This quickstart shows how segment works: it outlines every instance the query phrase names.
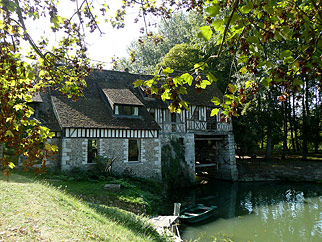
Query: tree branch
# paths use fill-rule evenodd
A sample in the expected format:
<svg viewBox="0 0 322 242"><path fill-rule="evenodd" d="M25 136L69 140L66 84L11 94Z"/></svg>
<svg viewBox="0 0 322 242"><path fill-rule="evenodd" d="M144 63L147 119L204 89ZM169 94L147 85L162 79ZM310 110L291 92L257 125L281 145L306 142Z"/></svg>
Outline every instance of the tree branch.
<svg viewBox="0 0 322 242"><path fill-rule="evenodd" d="M94 21L96 26L100 33L100 35L103 35L104 34L99 27L96 21L94 16L93 15L91 11L87 0L85 0L86 4L88 8L88 10L91 16L93 21Z"/></svg>
<svg viewBox="0 0 322 242"><path fill-rule="evenodd" d="M223 35L221 44L217 54L217 57L219 57L222 51L224 41L226 37L233 15L238 8L239 4L239 0L235 0L232 11L230 15L226 25L225 28L224 33Z"/></svg>

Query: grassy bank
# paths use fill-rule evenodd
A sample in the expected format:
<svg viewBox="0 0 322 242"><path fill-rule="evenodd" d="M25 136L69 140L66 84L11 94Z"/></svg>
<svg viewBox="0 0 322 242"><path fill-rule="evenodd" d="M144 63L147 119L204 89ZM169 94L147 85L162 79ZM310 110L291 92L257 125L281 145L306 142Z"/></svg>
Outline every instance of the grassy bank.
<svg viewBox="0 0 322 242"><path fill-rule="evenodd" d="M50 184L38 181L22 175L14 174L10 179L9 183L5 182L5 177L0 174L0 241L91 241L164 241L142 217L137 216L132 213L117 208L104 205L94 200L91 202L86 202L69 194L70 191L75 191L77 190L67 183L66 192ZM84 186L83 191L90 189L88 186ZM58 186L62 187L64 183Z"/></svg>
<svg viewBox="0 0 322 242"><path fill-rule="evenodd" d="M14 171L19 174L40 181L44 181L60 189L65 191L74 196L88 202L110 206L119 207L125 210L138 214L154 215L159 214L162 210L163 199L162 190L160 184L150 180L126 177L116 177L110 176L102 180L98 179L91 179L86 175L79 176L79 172L75 173L51 172L49 171L44 174L36 175L32 172L20 172ZM104 190L104 185L108 183L113 184L120 184L122 188L118 191L112 191Z"/></svg>

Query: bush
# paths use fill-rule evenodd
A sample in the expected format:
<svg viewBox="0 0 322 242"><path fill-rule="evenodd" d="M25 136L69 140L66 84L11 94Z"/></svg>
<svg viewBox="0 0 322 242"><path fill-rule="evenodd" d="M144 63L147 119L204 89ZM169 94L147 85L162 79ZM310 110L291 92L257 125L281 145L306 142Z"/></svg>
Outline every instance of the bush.
<svg viewBox="0 0 322 242"><path fill-rule="evenodd" d="M109 174L108 169L107 171L107 166L110 161L110 159L108 158L104 158L99 156L95 158L94 162L95 165L89 169L80 167L73 167L71 170L63 172L66 177L67 175L68 179L68 180L83 181L89 181L106 180Z"/></svg>

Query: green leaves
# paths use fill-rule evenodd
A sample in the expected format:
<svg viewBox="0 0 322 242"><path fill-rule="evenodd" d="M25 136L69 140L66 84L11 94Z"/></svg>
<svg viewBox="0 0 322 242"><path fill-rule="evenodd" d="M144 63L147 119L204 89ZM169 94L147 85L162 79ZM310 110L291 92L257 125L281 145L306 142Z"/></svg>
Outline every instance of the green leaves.
<svg viewBox="0 0 322 242"><path fill-rule="evenodd" d="M243 75L248 71L246 67L244 65L240 70L240 71Z"/></svg>
<svg viewBox="0 0 322 242"><path fill-rule="evenodd" d="M247 89L251 87L254 82L255 81L249 80L251 81L246 81L245 85L245 89Z"/></svg>
<svg viewBox="0 0 322 242"><path fill-rule="evenodd" d="M134 88L138 87L143 85L144 81L145 80L138 80L133 82Z"/></svg>
<svg viewBox="0 0 322 242"><path fill-rule="evenodd" d="M242 6L240 9L240 11L242 14L246 14L251 13L249 12L253 9L253 5L252 1L247 1L247 4Z"/></svg>
<svg viewBox="0 0 322 242"><path fill-rule="evenodd" d="M224 20L220 19L215 20L212 24L212 25L216 31L220 32L220 34L223 34L225 28L224 24Z"/></svg>
<svg viewBox="0 0 322 242"><path fill-rule="evenodd" d="M161 96L162 101L165 102L165 100L167 100L171 99L171 95L170 94L167 90L163 92Z"/></svg>
<svg viewBox="0 0 322 242"><path fill-rule="evenodd" d="M283 59L292 55L293 54L290 50L286 50L284 51L280 54L280 58Z"/></svg>
<svg viewBox="0 0 322 242"><path fill-rule="evenodd" d="M210 116L212 117L218 114L219 113L219 109L217 108L213 109L212 110Z"/></svg>
<svg viewBox="0 0 322 242"><path fill-rule="evenodd" d="M214 105L220 105L221 102L219 98L217 97L213 97L211 100L212 103L213 101Z"/></svg>
<svg viewBox="0 0 322 242"><path fill-rule="evenodd" d="M215 76L210 72L208 72L207 76L208 80L212 83L213 82L217 82L217 80Z"/></svg>
<svg viewBox="0 0 322 242"><path fill-rule="evenodd" d="M210 17L214 17L219 14L220 10L220 6L218 4L214 4L210 6L205 9L205 10L209 15Z"/></svg>
<svg viewBox="0 0 322 242"><path fill-rule="evenodd" d="M52 17L51 16L50 22L53 23L56 28L59 28L60 24L61 24L65 21L64 20L61 16L55 15Z"/></svg>
<svg viewBox="0 0 322 242"><path fill-rule="evenodd" d="M16 166L15 165L13 162L9 162L8 167L12 169Z"/></svg>
<svg viewBox="0 0 322 242"><path fill-rule="evenodd" d="M206 62L198 62L200 63L196 63L194 66L194 68L198 74L198 70L200 69L201 70L205 70L205 68L209 66L208 65Z"/></svg>
<svg viewBox="0 0 322 242"><path fill-rule="evenodd" d="M267 77L263 79L261 83L266 87L268 87L270 83L272 80L273 79Z"/></svg>
<svg viewBox="0 0 322 242"><path fill-rule="evenodd" d="M192 84L193 78L189 73L185 73L181 75L181 79L182 77L184 81L183 82L185 85L187 83L190 87Z"/></svg>
<svg viewBox="0 0 322 242"><path fill-rule="evenodd" d="M5 136L14 137L14 135L11 130L7 130L5 133Z"/></svg>
<svg viewBox="0 0 322 242"><path fill-rule="evenodd" d="M254 43L259 44L259 39L255 36L251 36L247 38L246 37L246 41L249 43L253 44Z"/></svg>
<svg viewBox="0 0 322 242"><path fill-rule="evenodd" d="M201 88L204 89L209 85L211 85L211 82L207 80L202 80L202 81L200 85Z"/></svg>
<svg viewBox="0 0 322 242"><path fill-rule="evenodd" d="M236 85L229 83L228 86L228 90L232 93L236 92L237 90L237 89Z"/></svg>
<svg viewBox="0 0 322 242"><path fill-rule="evenodd" d="M162 70L162 74L166 76L169 74L174 72L174 70L168 67L167 68Z"/></svg>
<svg viewBox="0 0 322 242"><path fill-rule="evenodd" d="M207 41L209 41L213 33L213 31L212 31L210 26L202 26L201 28L200 26L200 31L198 35L199 38L203 38Z"/></svg>
<svg viewBox="0 0 322 242"><path fill-rule="evenodd" d="M0 20L0 29L3 29L5 26L4 22L2 21L4 20Z"/></svg>
<svg viewBox="0 0 322 242"><path fill-rule="evenodd" d="M154 84L155 84L155 81L152 79L146 81L145 80L144 85L150 87Z"/></svg>

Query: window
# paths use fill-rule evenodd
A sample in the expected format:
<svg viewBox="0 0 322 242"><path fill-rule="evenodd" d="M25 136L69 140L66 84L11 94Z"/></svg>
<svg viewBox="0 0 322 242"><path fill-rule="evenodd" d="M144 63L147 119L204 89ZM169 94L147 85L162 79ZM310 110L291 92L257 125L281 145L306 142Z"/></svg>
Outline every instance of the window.
<svg viewBox="0 0 322 242"><path fill-rule="evenodd" d="M154 120L155 118L155 110L153 109L152 108L149 112L153 118Z"/></svg>
<svg viewBox="0 0 322 242"><path fill-rule="evenodd" d="M139 154L140 150L139 149L140 143L138 139L130 139L128 145L128 161L139 161Z"/></svg>
<svg viewBox="0 0 322 242"><path fill-rule="evenodd" d="M89 139L88 142L88 156L87 163L93 163L95 158L97 157L97 140L91 139Z"/></svg>
<svg viewBox="0 0 322 242"><path fill-rule="evenodd" d="M139 107L124 105L116 105L115 108L115 114L118 115L134 116L138 116L139 114Z"/></svg>
<svg viewBox="0 0 322 242"><path fill-rule="evenodd" d="M193 115L193 119L195 120L199 120L199 111L198 107L196 107L194 112Z"/></svg>
<svg viewBox="0 0 322 242"><path fill-rule="evenodd" d="M176 122L176 113L171 113L171 122Z"/></svg>
<svg viewBox="0 0 322 242"><path fill-rule="evenodd" d="M171 130L172 132L176 132L177 131L176 120L176 113L171 113Z"/></svg>

